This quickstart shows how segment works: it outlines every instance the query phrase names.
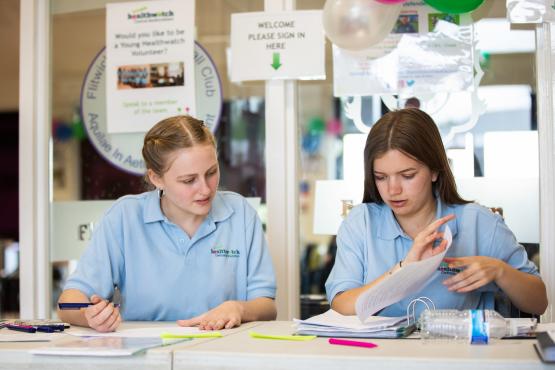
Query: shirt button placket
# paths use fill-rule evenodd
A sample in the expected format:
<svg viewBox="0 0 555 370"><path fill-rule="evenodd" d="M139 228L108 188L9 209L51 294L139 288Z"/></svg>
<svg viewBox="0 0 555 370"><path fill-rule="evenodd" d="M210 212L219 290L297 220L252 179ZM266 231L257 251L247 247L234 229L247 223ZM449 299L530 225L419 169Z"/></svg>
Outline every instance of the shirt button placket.
<svg viewBox="0 0 555 370"><path fill-rule="evenodd" d="M181 236L180 235L177 239L177 243L182 254L187 255L188 253L188 251L185 245L186 239Z"/></svg>
<svg viewBox="0 0 555 370"><path fill-rule="evenodd" d="M180 247L184 254L185 260L185 265L191 267L194 263L194 258L192 258L191 253L191 249L192 245L187 245L186 247L187 240L182 237L178 239L178 240Z"/></svg>

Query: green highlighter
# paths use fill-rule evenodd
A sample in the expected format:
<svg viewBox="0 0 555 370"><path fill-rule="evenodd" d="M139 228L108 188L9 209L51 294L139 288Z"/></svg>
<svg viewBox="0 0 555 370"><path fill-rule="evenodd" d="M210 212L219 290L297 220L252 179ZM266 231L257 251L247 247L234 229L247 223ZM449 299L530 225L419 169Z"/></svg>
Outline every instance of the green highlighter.
<svg viewBox="0 0 555 370"><path fill-rule="evenodd" d="M215 332L197 333L186 333L182 334L165 332L161 333L160 337L163 339L171 339L192 338L216 338L223 337L223 336L220 332L216 331Z"/></svg>
<svg viewBox="0 0 555 370"><path fill-rule="evenodd" d="M270 335L258 333L253 331L249 331L249 333L250 337L260 339L284 340L299 341L307 341L315 339L318 336L310 335Z"/></svg>

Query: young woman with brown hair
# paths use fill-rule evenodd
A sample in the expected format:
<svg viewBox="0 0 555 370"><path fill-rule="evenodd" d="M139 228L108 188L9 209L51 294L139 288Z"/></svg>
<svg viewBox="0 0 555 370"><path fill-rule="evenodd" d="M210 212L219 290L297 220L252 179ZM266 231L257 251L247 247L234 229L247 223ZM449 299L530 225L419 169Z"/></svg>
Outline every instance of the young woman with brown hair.
<svg viewBox="0 0 555 370"><path fill-rule="evenodd" d="M483 206L464 200L458 193L437 126L429 115L414 107L386 113L372 128L368 136L364 153L365 161L365 177L363 203L352 209L342 224L337 236L337 255L335 264L326 284L327 295L333 309L343 314L354 314L356 300L360 294L405 265L422 260L445 250L447 241L442 240L444 224L452 230L453 242L444 260L450 268L461 269L459 273L452 275L452 270L441 269L434 273L429 284L421 290L382 310L377 314L385 316L404 316L408 303L421 295L431 299L437 308L470 309L494 309L494 295L501 290L521 311L542 315L547 305L546 290L535 265L528 259L525 251L501 218Z"/></svg>

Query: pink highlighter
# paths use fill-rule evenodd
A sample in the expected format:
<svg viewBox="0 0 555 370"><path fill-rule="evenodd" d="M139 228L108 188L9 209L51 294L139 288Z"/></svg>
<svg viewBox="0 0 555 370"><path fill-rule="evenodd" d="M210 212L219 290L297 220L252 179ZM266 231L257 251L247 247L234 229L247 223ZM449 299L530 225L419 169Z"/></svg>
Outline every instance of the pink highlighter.
<svg viewBox="0 0 555 370"><path fill-rule="evenodd" d="M378 346L377 344L369 342L357 341L351 340L347 340L335 338L331 338L327 341L331 344L339 345L352 346L370 348L374 348Z"/></svg>

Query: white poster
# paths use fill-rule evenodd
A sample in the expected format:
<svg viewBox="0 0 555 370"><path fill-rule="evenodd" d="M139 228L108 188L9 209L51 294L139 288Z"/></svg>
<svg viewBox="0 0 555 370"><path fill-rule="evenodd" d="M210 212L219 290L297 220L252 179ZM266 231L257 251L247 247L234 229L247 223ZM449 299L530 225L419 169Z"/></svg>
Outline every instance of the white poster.
<svg viewBox="0 0 555 370"><path fill-rule="evenodd" d="M145 133L129 133L125 134L109 133L107 129L106 68L106 53L104 48L93 60L85 77L81 95L81 115L89 140L101 156L117 168L138 175L143 175L145 171L145 165L141 152ZM195 41L195 56L196 108L196 117L203 120L213 133L217 129L222 111L222 102L223 92L219 75L215 64L205 49Z"/></svg>
<svg viewBox="0 0 555 370"><path fill-rule="evenodd" d="M444 91L464 91L473 89L473 29L470 18L466 15L442 13L421 1L404 2L397 20L389 36L378 44L366 50L354 52L333 47L334 96L363 96L377 94L399 94L412 95L420 93L434 93Z"/></svg>
<svg viewBox="0 0 555 370"><path fill-rule="evenodd" d="M308 10L306 11L296 11L269 13L265 12L243 13L232 14L231 25L231 78L233 82L255 80L280 79L325 79L325 39L322 22L322 10Z"/></svg>
<svg viewBox="0 0 555 370"><path fill-rule="evenodd" d="M194 44L194 0L156 1L107 4L106 49L107 56L106 63L107 127L109 133L145 132L161 119L180 114L195 115Z"/></svg>

